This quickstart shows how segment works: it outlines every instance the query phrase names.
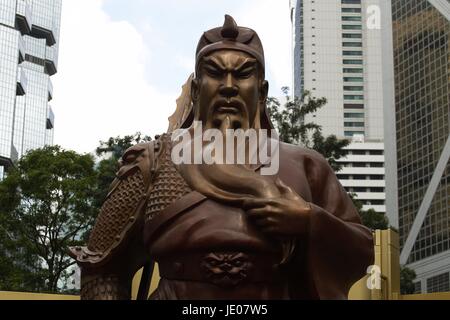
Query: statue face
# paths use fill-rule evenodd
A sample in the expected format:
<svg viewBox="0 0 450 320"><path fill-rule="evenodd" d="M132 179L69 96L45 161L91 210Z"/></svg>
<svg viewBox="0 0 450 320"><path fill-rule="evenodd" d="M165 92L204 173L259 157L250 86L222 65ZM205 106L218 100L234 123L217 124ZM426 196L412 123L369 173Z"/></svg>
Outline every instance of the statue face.
<svg viewBox="0 0 450 320"><path fill-rule="evenodd" d="M205 129L215 128L220 129L227 116L230 120L231 129L247 129L259 125L259 106L266 101L268 86L267 82L262 79L260 68L256 59L244 52L232 50L221 50L213 52L209 55L204 57L199 65L198 78L193 81L192 90L192 95L196 112L196 119L203 122Z"/></svg>

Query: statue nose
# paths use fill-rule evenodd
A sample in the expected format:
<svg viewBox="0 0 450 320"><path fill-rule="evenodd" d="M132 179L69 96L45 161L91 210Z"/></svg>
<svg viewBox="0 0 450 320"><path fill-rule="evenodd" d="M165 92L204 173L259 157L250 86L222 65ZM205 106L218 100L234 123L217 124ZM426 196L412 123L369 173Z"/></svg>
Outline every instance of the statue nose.
<svg viewBox="0 0 450 320"><path fill-rule="evenodd" d="M231 270L232 269L232 265L228 263L226 263L221 266L221 267L223 271L227 272Z"/></svg>
<svg viewBox="0 0 450 320"><path fill-rule="evenodd" d="M227 75L225 84L222 85L220 89L220 93L222 96L229 97L234 97L238 95L238 91L239 91L238 87L234 84L233 77L230 73L229 75Z"/></svg>

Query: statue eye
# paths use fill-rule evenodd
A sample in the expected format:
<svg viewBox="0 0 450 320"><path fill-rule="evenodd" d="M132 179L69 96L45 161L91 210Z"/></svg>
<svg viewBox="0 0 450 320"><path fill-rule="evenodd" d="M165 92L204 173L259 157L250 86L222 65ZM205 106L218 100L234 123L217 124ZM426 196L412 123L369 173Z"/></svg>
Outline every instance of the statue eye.
<svg viewBox="0 0 450 320"><path fill-rule="evenodd" d="M255 70L252 65L251 67L249 67L242 69L237 72L237 76L240 78L248 78L252 76Z"/></svg>
<svg viewBox="0 0 450 320"><path fill-rule="evenodd" d="M213 77L218 77L222 75L222 71L219 69L215 67L210 65L206 65L205 68L207 74Z"/></svg>
<svg viewBox="0 0 450 320"><path fill-rule="evenodd" d="M218 261L214 259L207 259L207 263L211 266L213 266L213 267L218 265Z"/></svg>
<svg viewBox="0 0 450 320"><path fill-rule="evenodd" d="M124 156L123 160L124 162L130 164L128 163L132 163L137 160L137 155L135 154L128 154Z"/></svg>

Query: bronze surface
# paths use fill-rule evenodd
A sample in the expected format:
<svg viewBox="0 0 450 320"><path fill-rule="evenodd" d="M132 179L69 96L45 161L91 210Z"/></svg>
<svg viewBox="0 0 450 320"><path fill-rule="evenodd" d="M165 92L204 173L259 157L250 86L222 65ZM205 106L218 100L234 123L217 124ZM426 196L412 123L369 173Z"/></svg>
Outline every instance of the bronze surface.
<svg viewBox="0 0 450 320"><path fill-rule="evenodd" d="M280 145L280 171L274 176L262 176L260 170L265 165L173 164L169 156L172 146L169 132L151 143L131 148L123 158L122 167L99 217L87 248L72 248L71 253L82 268L82 299L129 299L131 279L135 271L145 265L149 271L154 261L159 263L162 279L151 299L346 299L351 286L364 275L374 259L372 232L362 225L356 209L325 159L316 152L287 144ZM170 119L169 130L184 128L193 131L194 120L202 123L204 129L273 129L267 113L266 102L269 84L265 79L264 51L258 35L251 29L239 27L230 16L226 16L224 26L205 32L198 43L195 76L189 78L178 101L178 108ZM140 292L139 297L146 297L145 292ZM144 275L143 279L150 279L149 275Z"/></svg>

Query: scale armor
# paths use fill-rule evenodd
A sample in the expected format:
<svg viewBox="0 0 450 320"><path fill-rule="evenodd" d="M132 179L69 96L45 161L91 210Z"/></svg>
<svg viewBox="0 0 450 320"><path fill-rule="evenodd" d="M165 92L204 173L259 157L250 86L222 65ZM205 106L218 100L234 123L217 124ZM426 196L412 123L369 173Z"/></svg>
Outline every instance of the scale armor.
<svg viewBox="0 0 450 320"><path fill-rule="evenodd" d="M146 219L147 221L151 220L160 212L173 203L193 191L187 184L175 167L171 159L172 144L169 137L164 136L162 139L163 149L162 153L159 159L158 171L156 175L150 195L146 212Z"/></svg>
<svg viewBox="0 0 450 320"><path fill-rule="evenodd" d="M139 144L126 151L120 162L120 169L93 228L87 247L70 248L70 255L76 259L83 272L81 297L88 300L97 299L107 300L112 299L129 299L130 294L129 285L123 281L124 276L115 270L110 271L110 267L129 253L127 246L136 239L143 239L142 228L145 222L151 219L168 206L192 191L175 167L171 159L172 142L169 135L164 135L149 143Z"/></svg>

